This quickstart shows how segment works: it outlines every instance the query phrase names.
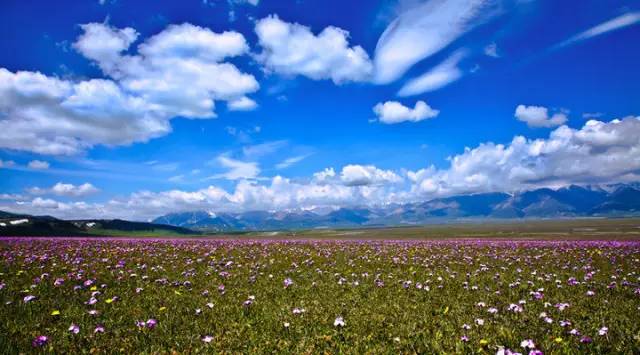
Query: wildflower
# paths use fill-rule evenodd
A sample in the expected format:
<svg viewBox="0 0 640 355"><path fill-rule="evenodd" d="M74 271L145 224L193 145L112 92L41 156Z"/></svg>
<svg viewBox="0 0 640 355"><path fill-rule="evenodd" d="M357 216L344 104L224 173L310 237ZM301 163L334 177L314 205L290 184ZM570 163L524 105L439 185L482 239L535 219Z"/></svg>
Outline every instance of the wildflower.
<svg viewBox="0 0 640 355"><path fill-rule="evenodd" d="M600 336L604 336L607 335L608 331L608 328L606 327L601 327L603 328L599 329L598 333Z"/></svg>
<svg viewBox="0 0 640 355"><path fill-rule="evenodd" d="M475 322L478 326L480 326L484 325L484 320L482 319L476 319Z"/></svg>
<svg viewBox="0 0 640 355"><path fill-rule="evenodd" d="M401 341L400 337L394 337L393 340L395 342L400 342Z"/></svg>
<svg viewBox="0 0 640 355"><path fill-rule="evenodd" d="M283 283L285 288L287 288L292 285L293 285L293 282L291 278L286 278Z"/></svg>
<svg viewBox="0 0 640 355"><path fill-rule="evenodd" d="M344 317L338 316L334 321L334 327L344 327L346 323L345 322L343 318Z"/></svg>
<svg viewBox="0 0 640 355"><path fill-rule="evenodd" d="M50 315L53 316L58 316L62 313L58 310L53 310Z"/></svg>
<svg viewBox="0 0 640 355"><path fill-rule="evenodd" d="M78 334L80 330L79 326L77 325L72 323L68 329L68 331L74 334Z"/></svg>
<svg viewBox="0 0 640 355"><path fill-rule="evenodd" d="M44 335L41 335L37 337L32 341L32 346L35 347L40 347L44 345L48 342L48 337Z"/></svg>
<svg viewBox="0 0 640 355"><path fill-rule="evenodd" d="M105 332L105 328L101 325L99 325L94 329L94 333L103 333Z"/></svg>
<svg viewBox="0 0 640 355"><path fill-rule="evenodd" d="M482 346L486 346L488 343L489 342L485 339L481 339L479 342L480 345Z"/></svg>
<svg viewBox="0 0 640 355"><path fill-rule="evenodd" d="M90 310L87 312L91 315L95 316L99 315L99 311L98 311L94 309L95 310Z"/></svg>
<svg viewBox="0 0 640 355"><path fill-rule="evenodd" d="M206 335L202 337L201 340L206 343L210 343L213 339L213 337L209 335Z"/></svg>
<svg viewBox="0 0 640 355"><path fill-rule="evenodd" d="M558 344L563 342L563 339L560 337L556 337L554 340L554 342L558 343Z"/></svg>
<svg viewBox="0 0 640 355"><path fill-rule="evenodd" d="M591 290L588 290L586 293L586 295L590 297L595 295L595 292Z"/></svg>
<svg viewBox="0 0 640 355"><path fill-rule="evenodd" d="M29 295L28 295L23 298L24 303L27 303L37 298L35 297L37 296Z"/></svg>
<svg viewBox="0 0 640 355"><path fill-rule="evenodd" d="M469 340L469 339L466 335L462 335L464 336L461 336L460 340L463 342L468 342Z"/></svg>
<svg viewBox="0 0 640 355"><path fill-rule="evenodd" d="M306 309L294 308L292 312L294 315L298 315L304 313Z"/></svg>
<svg viewBox="0 0 640 355"><path fill-rule="evenodd" d="M498 309L496 308L490 307L492 308L490 308L486 311L491 314L495 314L498 313Z"/></svg>
<svg viewBox="0 0 640 355"><path fill-rule="evenodd" d="M199 307L198 309L195 310L195 314L198 315L200 315L202 311Z"/></svg>
<svg viewBox="0 0 640 355"><path fill-rule="evenodd" d="M471 329L471 326L467 324L463 324L462 327L463 329L467 330Z"/></svg>
<svg viewBox="0 0 640 355"><path fill-rule="evenodd" d="M587 336L583 336L580 340L581 343L591 343L592 341L592 339L591 338Z"/></svg>
<svg viewBox="0 0 640 355"><path fill-rule="evenodd" d="M530 339L526 339L521 342L520 346L526 349L535 349L535 343Z"/></svg>
<svg viewBox="0 0 640 355"><path fill-rule="evenodd" d="M573 329L569 332L570 334L575 336L579 336L580 334L579 330L578 330L574 328L575 329Z"/></svg>
<svg viewBox="0 0 640 355"><path fill-rule="evenodd" d="M211 309L215 308L214 307L214 304L212 303L208 303L205 305Z"/></svg>
<svg viewBox="0 0 640 355"><path fill-rule="evenodd" d="M152 318L146 321L146 327L150 329L151 329L155 328L157 324L157 320Z"/></svg>
<svg viewBox="0 0 640 355"><path fill-rule="evenodd" d="M289 328L290 324L289 322L284 322L284 324L283 324L285 328Z"/></svg>

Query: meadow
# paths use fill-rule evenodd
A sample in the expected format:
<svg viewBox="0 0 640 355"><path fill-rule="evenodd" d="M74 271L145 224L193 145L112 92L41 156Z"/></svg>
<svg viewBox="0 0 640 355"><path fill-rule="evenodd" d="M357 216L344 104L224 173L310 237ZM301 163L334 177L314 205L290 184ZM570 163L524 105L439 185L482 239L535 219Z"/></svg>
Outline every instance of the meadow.
<svg viewBox="0 0 640 355"><path fill-rule="evenodd" d="M366 241L362 240L252 240L88 238L0 238L0 350L4 353L299 353L470 353L509 354L638 353L640 349L640 242L603 240L499 240L495 239Z"/></svg>

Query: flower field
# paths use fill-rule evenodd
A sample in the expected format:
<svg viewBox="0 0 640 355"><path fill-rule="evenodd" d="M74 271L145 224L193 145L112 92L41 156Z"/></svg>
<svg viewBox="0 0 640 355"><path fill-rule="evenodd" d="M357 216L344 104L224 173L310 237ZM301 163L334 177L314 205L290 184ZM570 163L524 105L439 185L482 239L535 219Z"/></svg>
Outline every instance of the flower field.
<svg viewBox="0 0 640 355"><path fill-rule="evenodd" d="M0 348L2 353L35 352L72 353L219 353L476 353L503 354L638 353L640 346L640 242L590 241L505 241L477 240L415 241L271 241L88 239L64 239L7 238L0 240Z"/></svg>

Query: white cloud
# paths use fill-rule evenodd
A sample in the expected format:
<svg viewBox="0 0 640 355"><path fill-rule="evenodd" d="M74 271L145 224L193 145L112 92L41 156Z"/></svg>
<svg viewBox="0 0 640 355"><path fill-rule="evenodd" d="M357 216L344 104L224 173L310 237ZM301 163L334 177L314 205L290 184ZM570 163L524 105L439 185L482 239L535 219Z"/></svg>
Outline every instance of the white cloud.
<svg viewBox="0 0 640 355"><path fill-rule="evenodd" d="M532 106L518 105L515 112L515 117L519 120L526 123L530 127L555 127L563 124L567 121L567 117L565 113L561 112L554 113L553 115L549 116L549 111L546 107L538 106Z"/></svg>
<svg viewBox="0 0 640 355"><path fill-rule="evenodd" d="M593 27L585 31L575 35L555 46L554 48L560 48L574 43L579 42L620 29L640 23L640 12L629 12L624 14L600 24Z"/></svg>
<svg viewBox="0 0 640 355"><path fill-rule="evenodd" d="M260 169L256 162L246 162L230 158L224 155L220 155L215 160L218 165L228 169L228 172L212 175L204 180L221 179L234 180L253 179L257 177L260 173Z"/></svg>
<svg viewBox="0 0 640 355"><path fill-rule="evenodd" d="M68 155L77 154L96 145L115 146L147 141L171 132L170 120L177 116L189 118L215 118L215 100L237 102L243 101L246 109L248 101L241 99L260 88L253 75L242 73L235 65L223 61L228 58L246 54L249 49L243 36L236 32L214 33L208 29L188 24L170 26L139 44L135 55L126 53L139 36L132 28L118 29L105 24L93 23L82 26L83 33L74 44L75 48L87 58L95 62L109 79L94 79L77 82L50 77L36 72L21 71L14 73L0 67L0 111L4 112L0 120L0 147L52 155Z"/></svg>
<svg viewBox="0 0 640 355"><path fill-rule="evenodd" d="M257 107L257 103L253 100L245 96L242 97L231 101L230 100L227 104L229 110L234 111L249 111L254 109Z"/></svg>
<svg viewBox="0 0 640 355"><path fill-rule="evenodd" d="M627 181L637 181L640 177L640 142L637 138L640 133L640 117L628 117L621 120L613 120L609 122L590 120L580 129L573 129L566 126L562 126L552 131L547 139L528 139L518 135L508 144L484 143L473 149L467 148L463 153L450 158L450 168L440 170L432 167L408 173L408 177L414 183L413 192L425 196L440 196L464 193L496 191L513 191L548 186L562 186L571 184L604 183Z"/></svg>
<svg viewBox="0 0 640 355"><path fill-rule="evenodd" d="M444 61L420 76L413 79L408 82L399 90L398 95L403 97L416 95L437 90L457 80L463 76L463 72L458 67L458 63L465 57L465 52L461 50L455 52Z"/></svg>
<svg viewBox="0 0 640 355"><path fill-rule="evenodd" d="M442 50L458 38L478 25L493 17L497 12L497 5L500 1L490 0L430 0L405 9L386 29L379 39L376 47L374 60L375 68L375 82L382 84L390 83L401 77L408 69L418 62Z"/></svg>
<svg viewBox="0 0 640 355"><path fill-rule="evenodd" d="M390 170L383 170L371 165L348 165L343 167L340 176L340 180L347 186L381 185L388 183L398 183L403 181L402 177Z"/></svg>
<svg viewBox="0 0 640 355"><path fill-rule="evenodd" d="M277 164L275 165L276 169L284 169L289 167L303 160L308 156L306 155L298 155L300 156L295 156L288 158Z"/></svg>
<svg viewBox="0 0 640 355"><path fill-rule="evenodd" d="M498 55L498 51L497 44L495 43L491 43L484 47L484 54L488 56L496 58L500 57L499 53Z"/></svg>
<svg viewBox="0 0 640 355"><path fill-rule="evenodd" d="M337 84L352 81L363 81L368 80L372 70L372 65L368 56L361 46L350 46L348 41L349 33L342 29L330 26L321 31L318 35L314 35L308 27L295 23L287 23L272 15L258 21L255 28L262 51L257 57L267 70L286 75L302 75L315 80L330 79Z"/></svg>
<svg viewBox="0 0 640 355"><path fill-rule="evenodd" d="M85 183L80 185L76 185L65 183L58 182L50 188L43 188L35 187L28 189L28 193L35 195L54 195L68 197L82 197L94 194L100 191L96 187L89 183Z"/></svg>
<svg viewBox="0 0 640 355"><path fill-rule="evenodd" d="M407 121L412 122L418 122L427 119L436 117L439 113L439 111L432 108L423 101L417 101L413 109L403 105L399 102L395 101L389 101L376 104L373 109L374 113L378 116L379 121L388 124L393 124Z"/></svg>
<svg viewBox="0 0 640 355"><path fill-rule="evenodd" d="M28 168L32 169L41 170L45 170L49 168L50 166L49 162L37 160L33 160L28 163Z"/></svg>

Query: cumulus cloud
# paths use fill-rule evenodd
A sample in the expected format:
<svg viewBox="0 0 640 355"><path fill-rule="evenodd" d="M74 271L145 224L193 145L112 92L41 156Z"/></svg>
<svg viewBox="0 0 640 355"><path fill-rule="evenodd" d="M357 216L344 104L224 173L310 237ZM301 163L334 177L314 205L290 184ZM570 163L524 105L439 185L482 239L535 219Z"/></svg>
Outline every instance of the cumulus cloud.
<svg viewBox="0 0 640 355"><path fill-rule="evenodd" d="M348 165L343 167L340 175L340 179L345 186L356 186L379 185L390 183L398 183L403 181L402 177L390 170L383 170L371 165Z"/></svg>
<svg viewBox="0 0 640 355"><path fill-rule="evenodd" d="M458 68L458 63L463 59L466 54L464 50L460 50L455 52L445 60L425 73L409 81L399 90L398 95L403 97L417 95L439 89L457 80L463 76L462 70Z"/></svg>
<svg viewBox="0 0 640 355"><path fill-rule="evenodd" d="M383 103L379 103L374 106L373 111L377 115L380 122L388 124L393 124L407 121L412 122L418 122L427 119L436 117L439 113L439 111L432 108L423 101L417 101L413 109L402 104L396 101L388 101Z"/></svg>
<svg viewBox="0 0 640 355"><path fill-rule="evenodd" d="M243 36L236 32L215 33L208 29L188 24L172 25L137 45L137 54L129 54L129 47L140 37L133 28L118 29L99 22L82 25L83 32L74 44L76 50L99 66L108 79L93 79L82 81L74 81L45 76L41 73L24 71L12 72L0 67L0 111L4 112L0 119L0 147L53 155L74 155L96 145L115 146L147 141L171 132L170 119L179 116L189 118L215 118L214 106L217 100L240 103L244 108L248 107L246 95L259 89L259 85L253 76L242 72L234 65L223 60L248 53L248 47Z"/></svg>
<svg viewBox="0 0 640 355"><path fill-rule="evenodd" d="M519 120L526 123L530 127L555 127L564 124L567 120L566 114L562 112L557 112L550 116L549 111L546 107L538 106L532 106L518 105L515 112L515 117Z"/></svg>
<svg viewBox="0 0 640 355"><path fill-rule="evenodd" d="M255 29L262 51L257 57L267 70L286 75L302 75L315 80L330 79L337 84L348 82L368 80L372 70L372 65L368 55L361 46L349 46L349 33L342 29L332 26L327 27L316 35L308 27L295 23L288 23L273 15L262 19L256 23Z"/></svg>
<svg viewBox="0 0 640 355"><path fill-rule="evenodd" d="M467 32L496 15L499 1L491 0L430 0L405 9L385 30L379 39L376 47L374 60L375 70L375 82L382 84L390 83L401 77L408 69L418 62L440 51Z"/></svg>
<svg viewBox="0 0 640 355"><path fill-rule="evenodd" d="M257 103L253 100L245 96L228 102L227 106L229 110L234 111L249 111L254 109L257 107Z"/></svg>
<svg viewBox="0 0 640 355"><path fill-rule="evenodd" d="M28 163L28 168L38 170L45 170L49 168L50 166L50 164L48 162L39 160L33 160Z"/></svg>
<svg viewBox="0 0 640 355"><path fill-rule="evenodd" d="M66 183L58 182L53 186L49 188L43 188L35 187L28 189L28 193L35 195L54 195L68 197L82 197L94 194L100 191L96 187L89 183L85 183L80 185L75 185Z"/></svg>
<svg viewBox="0 0 640 355"><path fill-rule="evenodd" d="M640 23L640 12L629 12L595 26L587 30L577 34L555 46L554 48L559 48L579 42L617 30Z"/></svg>
<svg viewBox="0 0 640 355"><path fill-rule="evenodd" d="M547 139L527 139L522 136L517 136L508 144L484 143L473 149L468 148L461 154L455 156L450 159L451 166L446 169L438 169L431 167L408 173L408 177L413 183L413 191L424 196L438 196L464 193L498 191L514 191L545 186L560 186L572 184L605 183L638 180L640 176L640 142L637 138L640 133L640 117L628 117L623 119L606 122L590 120L580 129L573 129L566 126L562 126L552 131Z"/></svg>

